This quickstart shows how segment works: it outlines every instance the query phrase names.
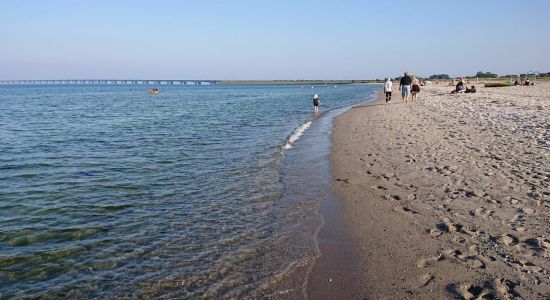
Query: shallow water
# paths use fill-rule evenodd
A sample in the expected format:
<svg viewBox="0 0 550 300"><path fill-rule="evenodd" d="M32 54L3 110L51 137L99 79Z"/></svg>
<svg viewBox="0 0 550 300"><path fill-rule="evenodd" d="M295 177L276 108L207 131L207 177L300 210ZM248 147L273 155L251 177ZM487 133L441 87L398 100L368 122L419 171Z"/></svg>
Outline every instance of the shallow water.
<svg viewBox="0 0 550 300"><path fill-rule="evenodd" d="M374 97L378 87L370 85L308 86L281 85L257 86L161 86L159 95L147 95L143 86L0 86L0 297L35 296L101 297L172 296L178 297L264 295L290 292L300 286L277 287L309 264L318 252L314 236L319 226L317 206L325 190L310 188L315 176L310 151L300 150L300 143L314 146L320 135L329 135L329 129L315 135L317 120L311 116L313 93L321 95L322 110L345 106ZM299 134L295 130L308 121L313 122Z"/></svg>

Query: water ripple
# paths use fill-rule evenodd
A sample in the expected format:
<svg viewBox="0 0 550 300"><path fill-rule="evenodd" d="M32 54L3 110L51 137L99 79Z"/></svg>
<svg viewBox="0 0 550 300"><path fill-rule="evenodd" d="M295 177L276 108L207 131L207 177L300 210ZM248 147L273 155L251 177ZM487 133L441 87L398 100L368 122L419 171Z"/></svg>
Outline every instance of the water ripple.
<svg viewBox="0 0 550 300"><path fill-rule="evenodd" d="M316 211L320 195L318 190L290 189L285 179L285 164L307 161L308 155L290 160L282 151L287 138L299 124L310 119L312 89L302 89L298 86L222 86L182 87L162 86L160 95L150 96L140 86L1 86L0 99L0 298L42 297L47 298L145 298L168 297L180 298L259 297L271 294L274 287L309 264L316 253L313 236L317 226ZM323 99L323 109L350 104L369 97L376 92L376 86L350 85L338 87L317 86L315 90ZM293 182L311 181L310 175L297 172ZM301 197L288 197L299 192Z"/></svg>

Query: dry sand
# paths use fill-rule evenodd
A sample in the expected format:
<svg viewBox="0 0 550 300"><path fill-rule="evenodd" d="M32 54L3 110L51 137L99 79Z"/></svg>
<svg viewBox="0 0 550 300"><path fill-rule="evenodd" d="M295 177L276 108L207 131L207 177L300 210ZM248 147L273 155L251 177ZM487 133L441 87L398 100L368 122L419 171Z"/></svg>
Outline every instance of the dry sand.
<svg viewBox="0 0 550 300"><path fill-rule="evenodd" d="M400 299L404 298L433 299L457 298L476 299L488 298L503 299L550 299L550 138L550 84L543 83L533 87L479 88L477 94L448 95L452 86L424 86L417 102L403 104L396 89L391 103L386 105L381 99L369 105L356 107L336 118L331 157L334 177L333 186L343 206L344 221L352 233L353 245L358 249L360 274L363 297L371 299Z"/></svg>

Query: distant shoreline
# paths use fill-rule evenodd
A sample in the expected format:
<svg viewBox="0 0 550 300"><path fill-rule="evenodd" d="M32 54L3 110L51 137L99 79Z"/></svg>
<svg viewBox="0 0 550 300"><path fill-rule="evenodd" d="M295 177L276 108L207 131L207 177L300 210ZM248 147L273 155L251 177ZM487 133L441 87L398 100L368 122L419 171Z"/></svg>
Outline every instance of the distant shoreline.
<svg viewBox="0 0 550 300"><path fill-rule="evenodd" d="M271 85L284 84L307 85L312 84L316 85L323 84L352 84L375 83L382 83L382 80L221 80L218 84L247 84L266 85L273 84Z"/></svg>
<svg viewBox="0 0 550 300"><path fill-rule="evenodd" d="M215 84L228 85L320 85L365 84L379 84L384 82L384 79L339 80L187 80L165 79L161 80L153 79L149 80L139 79L59 79L52 80L46 79L35 79L27 80L18 79L14 80L0 80L0 86L7 85L114 85L140 85L147 86L172 85L176 86L181 85L211 85ZM476 83L501 82L510 82L510 78L487 78L465 77L466 79L471 81L475 80ZM431 81L436 83L445 82L452 82L455 78L443 79L435 79L425 78L426 81ZM537 77L533 82L541 81L546 82L550 81L550 77ZM394 82L399 79L393 78Z"/></svg>
<svg viewBox="0 0 550 300"><path fill-rule="evenodd" d="M78 85L165 85L205 85L212 84L235 85L294 85L324 85L347 84L358 84L383 83L383 80L297 80L186 80L164 79L161 80L153 79L146 80L142 79L67 79L54 80L40 79L24 80L18 79L16 80L0 80L0 85L14 85L37 84L59 85L63 84Z"/></svg>

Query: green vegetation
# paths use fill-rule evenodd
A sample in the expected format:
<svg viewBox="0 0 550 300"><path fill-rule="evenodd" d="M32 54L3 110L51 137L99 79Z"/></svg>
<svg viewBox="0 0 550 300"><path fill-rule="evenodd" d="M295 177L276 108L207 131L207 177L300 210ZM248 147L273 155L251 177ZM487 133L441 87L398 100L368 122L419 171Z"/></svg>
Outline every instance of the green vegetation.
<svg viewBox="0 0 550 300"><path fill-rule="evenodd" d="M550 72L545 73L541 73L537 72L538 73L530 74L520 74L521 77L530 76L534 76L536 75L538 77L550 77Z"/></svg>
<svg viewBox="0 0 550 300"><path fill-rule="evenodd" d="M445 74L434 74L429 77L429 79L450 79L449 75Z"/></svg>
<svg viewBox="0 0 550 300"><path fill-rule="evenodd" d="M485 72L485 73L480 71L475 75L468 78L472 78L500 78L507 79L521 77L523 78L528 77L534 77L541 78L550 77L550 72L544 73L537 72L533 73L524 73L517 75L519 74L511 74L500 76L494 73L489 72Z"/></svg>
<svg viewBox="0 0 550 300"><path fill-rule="evenodd" d="M498 78L498 75L494 73L488 72L484 72L481 71L477 72L475 76L472 77L485 78Z"/></svg>

